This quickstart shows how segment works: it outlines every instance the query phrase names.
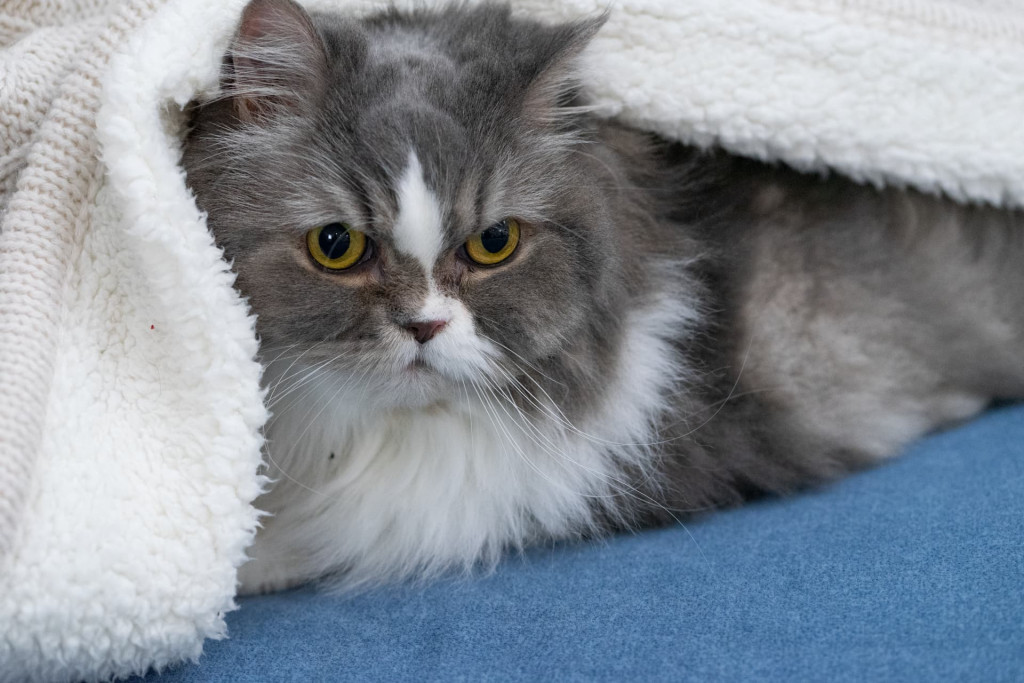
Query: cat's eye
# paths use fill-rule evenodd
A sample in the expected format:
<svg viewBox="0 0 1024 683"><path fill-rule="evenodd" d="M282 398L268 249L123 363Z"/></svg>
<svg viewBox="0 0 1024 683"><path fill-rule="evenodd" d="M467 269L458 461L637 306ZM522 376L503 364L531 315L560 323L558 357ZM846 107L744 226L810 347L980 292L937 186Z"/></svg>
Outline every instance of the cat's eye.
<svg viewBox="0 0 1024 683"><path fill-rule="evenodd" d="M319 227L309 231L306 236L307 245L309 252L316 262L331 270L344 270L350 268L359 263L367 248L367 239L365 234L351 228L345 224L336 222Z"/></svg>
<svg viewBox="0 0 1024 683"><path fill-rule="evenodd" d="M504 261L512 255L518 245L520 234L520 228L518 222L512 218L507 218L470 237L465 244L465 251L469 258L474 262L481 265L495 265Z"/></svg>

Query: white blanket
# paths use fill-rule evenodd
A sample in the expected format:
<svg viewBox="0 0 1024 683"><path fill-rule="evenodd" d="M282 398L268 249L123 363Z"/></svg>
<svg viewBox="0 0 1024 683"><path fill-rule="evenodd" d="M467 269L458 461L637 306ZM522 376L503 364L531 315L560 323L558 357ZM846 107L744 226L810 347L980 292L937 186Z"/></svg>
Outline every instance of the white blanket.
<svg viewBox="0 0 1024 683"><path fill-rule="evenodd" d="M225 636L224 613L234 607L235 574L258 521L251 503L263 484L257 474L264 412L252 323L177 169L183 104L215 89L218 65L245 0L4 0L0 7L0 680L100 678L139 672L199 656L204 638ZM670 136L810 169L833 168L863 181L912 185L961 199L1024 207L1024 0L619 0L586 58L588 86L603 112ZM595 14L607 6L605 0L518 0L518 11L548 20ZM368 0L319 0L311 5L362 13L379 4Z"/></svg>

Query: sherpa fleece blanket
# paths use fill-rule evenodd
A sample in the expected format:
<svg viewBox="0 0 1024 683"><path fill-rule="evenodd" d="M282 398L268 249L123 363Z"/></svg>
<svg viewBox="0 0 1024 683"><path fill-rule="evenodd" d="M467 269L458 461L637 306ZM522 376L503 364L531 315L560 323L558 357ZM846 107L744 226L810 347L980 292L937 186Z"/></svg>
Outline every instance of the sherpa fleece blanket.
<svg viewBox="0 0 1024 683"><path fill-rule="evenodd" d="M225 637L224 613L234 608L235 573L259 519L251 504L263 484L257 472L264 419L253 325L177 167L185 103L214 93L220 61L245 0L4 0L0 5L0 680L72 680L120 676L199 657L204 639ZM608 23L585 56L585 81L601 112L672 137L810 169L833 169L866 182L910 185L963 200L1024 207L1024 0L616 0ZM591 15L610 7L606 0L516 0L517 10L549 21ZM364 14L379 4L368 0L318 0L310 4Z"/></svg>

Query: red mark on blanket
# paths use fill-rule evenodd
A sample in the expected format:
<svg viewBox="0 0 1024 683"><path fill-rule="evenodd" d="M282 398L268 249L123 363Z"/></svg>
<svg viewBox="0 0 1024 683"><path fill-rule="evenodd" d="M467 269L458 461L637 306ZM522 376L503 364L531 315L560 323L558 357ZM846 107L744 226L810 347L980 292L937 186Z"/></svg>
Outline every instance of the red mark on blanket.
<svg viewBox="0 0 1024 683"><path fill-rule="evenodd" d="M150 328L152 330L156 329L155 328L155 325L151 325Z"/></svg>

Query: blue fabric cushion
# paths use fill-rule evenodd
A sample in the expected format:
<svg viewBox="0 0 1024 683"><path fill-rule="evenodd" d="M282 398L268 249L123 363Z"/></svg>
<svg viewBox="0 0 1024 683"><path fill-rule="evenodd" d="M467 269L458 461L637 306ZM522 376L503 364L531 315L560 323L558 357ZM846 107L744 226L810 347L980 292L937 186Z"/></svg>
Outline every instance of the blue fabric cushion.
<svg viewBox="0 0 1024 683"><path fill-rule="evenodd" d="M679 527L614 538L606 542L535 550L505 562L493 576L382 590L350 598L327 597L309 589L243 600L241 610L228 616L231 639L209 643L200 663L149 677L153 681L451 680L455 679L606 680L866 681L1024 680L1024 405L998 409L963 427L924 440L895 461L818 491L782 500L763 501Z"/></svg>

